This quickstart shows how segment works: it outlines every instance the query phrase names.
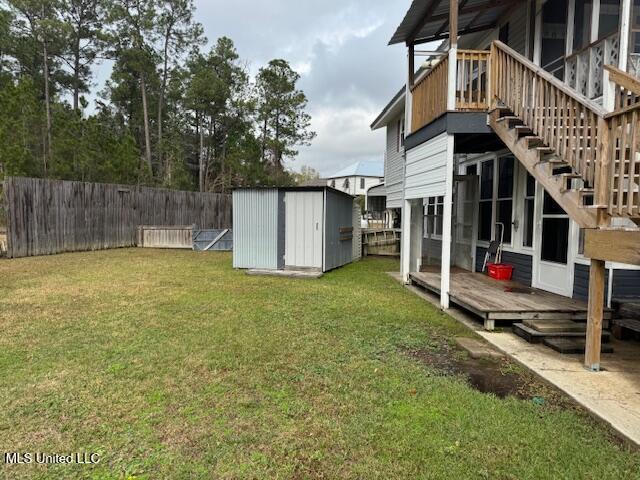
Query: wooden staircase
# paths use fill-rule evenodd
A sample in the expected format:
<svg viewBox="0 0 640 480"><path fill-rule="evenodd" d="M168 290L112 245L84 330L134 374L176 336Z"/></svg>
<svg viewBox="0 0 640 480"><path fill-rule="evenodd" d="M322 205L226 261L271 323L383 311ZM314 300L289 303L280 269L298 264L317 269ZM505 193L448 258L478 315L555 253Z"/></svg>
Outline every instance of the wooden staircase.
<svg viewBox="0 0 640 480"><path fill-rule="evenodd" d="M640 224L640 155L638 148L640 137L640 103L638 99L640 83L634 83L623 77L624 72L616 72L618 82L627 82L615 89L615 110L609 114L599 105L582 96L565 84L500 42L492 44L490 89L494 103L489 115L489 124L502 141L549 194L580 227L588 229L608 227L612 217L624 217Z"/></svg>

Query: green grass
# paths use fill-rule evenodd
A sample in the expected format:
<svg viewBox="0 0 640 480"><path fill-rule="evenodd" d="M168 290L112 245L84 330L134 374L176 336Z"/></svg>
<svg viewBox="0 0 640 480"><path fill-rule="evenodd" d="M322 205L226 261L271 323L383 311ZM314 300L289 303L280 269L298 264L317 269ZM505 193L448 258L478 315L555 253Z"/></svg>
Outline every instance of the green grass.
<svg viewBox="0 0 640 480"><path fill-rule="evenodd" d="M0 458L0 473L9 478L184 479L201 478L347 478L370 479L414 478L569 479L640 478L639 456L616 443L604 428L579 412L511 398L503 399L471 389L460 377L445 376L404 352L410 349L430 349L455 335L468 334L459 324L398 285L383 272L397 268L390 260L367 260L331 272L319 280L250 277L231 268L231 255L129 249L2 261L0 267L0 451L65 453L79 451L100 452L102 461L96 466L4 466Z"/></svg>

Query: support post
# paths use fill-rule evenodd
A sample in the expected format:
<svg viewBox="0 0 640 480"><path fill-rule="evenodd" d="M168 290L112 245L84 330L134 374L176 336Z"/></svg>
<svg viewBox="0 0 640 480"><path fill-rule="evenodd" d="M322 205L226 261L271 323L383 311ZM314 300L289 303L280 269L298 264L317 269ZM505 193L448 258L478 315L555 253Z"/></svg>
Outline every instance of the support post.
<svg viewBox="0 0 640 480"><path fill-rule="evenodd" d="M401 275L403 283L409 283L410 259L411 229L411 201L405 199L402 210L401 227Z"/></svg>
<svg viewBox="0 0 640 480"><path fill-rule="evenodd" d="M623 71L627 72L629 51L630 33L631 10L632 8L632 0L622 0L621 4L620 17L619 44L619 63L618 68Z"/></svg>
<svg viewBox="0 0 640 480"><path fill-rule="evenodd" d="M588 315L584 365L588 370L596 372L600 370L601 339L602 333L602 323L604 311L605 271L605 261L592 259L590 267L589 284Z"/></svg>
<svg viewBox="0 0 640 480"><path fill-rule="evenodd" d="M451 254L452 232L452 214L454 167L454 134L447 134L447 141L446 162L445 191L443 213L442 250L441 259L441 297L440 301L442 309L448 309L450 305L450 274Z"/></svg>
<svg viewBox="0 0 640 480"><path fill-rule="evenodd" d="M447 111L455 111L456 107L456 88L457 66L457 43L458 21L458 0L450 0L449 39L448 66L448 70Z"/></svg>
<svg viewBox="0 0 640 480"><path fill-rule="evenodd" d="M542 11L544 4L543 0L536 0L535 10L534 37L534 44L533 61L537 66L541 65L542 36Z"/></svg>
<svg viewBox="0 0 640 480"><path fill-rule="evenodd" d="M413 107L412 98L412 91L415 81L414 46L410 45L408 49L408 65L407 80L405 88L405 116L404 120L405 130L405 137L412 133L412 105Z"/></svg>
<svg viewBox="0 0 640 480"><path fill-rule="evenodd" d="M592 3L591 19L590 36L590 43L597 42L599 33L600 9L600 0L593 0Z"/></svg>

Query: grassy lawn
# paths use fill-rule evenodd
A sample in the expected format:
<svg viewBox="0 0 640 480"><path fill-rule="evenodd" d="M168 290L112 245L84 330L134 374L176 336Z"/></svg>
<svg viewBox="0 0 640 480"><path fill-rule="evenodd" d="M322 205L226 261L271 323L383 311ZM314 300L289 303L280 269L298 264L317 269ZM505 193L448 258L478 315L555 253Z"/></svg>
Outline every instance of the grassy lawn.
<svg viewBox="0 0 640 480"><path fill-rule="evenodd" d="M606 430L576 409L508 397L504 399L474 390L461 376L447 375L408 352L435 350L466 331L454 321L401 287L383 272L397 268L390 260L366 260L335 271L317 280L250 277L231 269L231 255L129 249L0 261L0 451L67 453L76 451L101 453L101 462L93 466L64 466L0 465L0 477L13 478L181 479L240 478L354 478L362 479L421 478L467 479L587 478L640 479L640 457L616 443Z"/></svg>

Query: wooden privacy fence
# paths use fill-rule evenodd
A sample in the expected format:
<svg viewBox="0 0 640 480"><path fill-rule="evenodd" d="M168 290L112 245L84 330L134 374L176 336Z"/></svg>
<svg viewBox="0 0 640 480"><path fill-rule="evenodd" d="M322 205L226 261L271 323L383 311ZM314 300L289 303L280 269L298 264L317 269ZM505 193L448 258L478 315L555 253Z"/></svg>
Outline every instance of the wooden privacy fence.
<svg viewBox="0 0 640 480"><path fill-rule="evenodd" d="M7 256L11 258L67 252L135 246L137 242L138 225L168 226L183 225L196 225L200 228L230 228L232 220L232 203L230 195L220 194L165 190L146 187L13 177L5 179L4 191L7 214Z"/></svg>

